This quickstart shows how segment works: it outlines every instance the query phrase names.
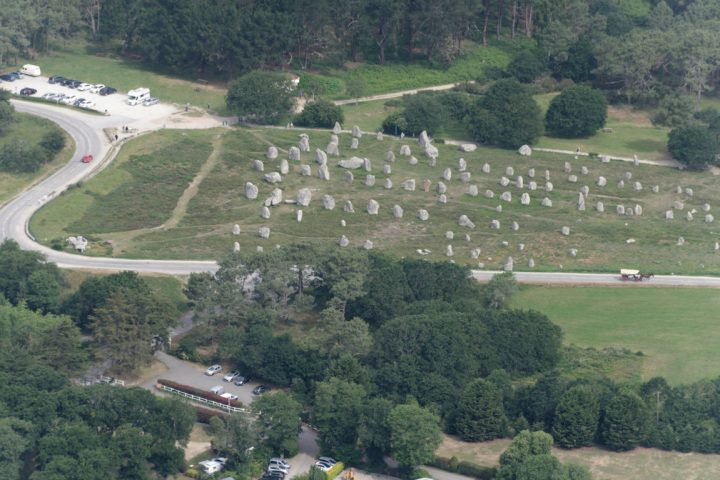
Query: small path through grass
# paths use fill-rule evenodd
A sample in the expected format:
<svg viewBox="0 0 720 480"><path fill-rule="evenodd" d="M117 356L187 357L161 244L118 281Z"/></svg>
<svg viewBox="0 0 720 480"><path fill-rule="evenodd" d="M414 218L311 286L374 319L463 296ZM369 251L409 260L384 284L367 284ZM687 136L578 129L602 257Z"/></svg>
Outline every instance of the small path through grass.
<svg viewBox="0 0 720 480"><path fill-rule="evenodd" d="M212 144L213 150L206 161L202 166L193 180L180 197L169 219L161 228L169 229L176 227L186 214L188 205L191 200L198 192L199 186L208 174L213 170L217 163L222 149L222 138L223 134L217 134L213 139Z"/></svg>
<svg viewBox="0 0 720 480"><path fill-rule="evenodd" d="M473 81L466 82L459 82L433 86L426 87L393 92L369 96L362 97L355 99L338 100L333 103L338 106L347 104L360 103L378 100L383 100L401 97L405 95L414 95L421 91L438 91L449 90L459 85L462 85L466 83L476 83Z"/></svg>

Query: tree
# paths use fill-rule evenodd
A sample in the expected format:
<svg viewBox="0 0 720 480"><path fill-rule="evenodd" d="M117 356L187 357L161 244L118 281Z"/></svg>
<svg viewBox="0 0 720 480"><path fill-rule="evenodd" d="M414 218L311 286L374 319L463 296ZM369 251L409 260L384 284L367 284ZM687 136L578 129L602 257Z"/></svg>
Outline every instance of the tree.
<svg viewBox="0 0 720 480"><path fill-rule="evenodd" d="M518 290L516 279L512 272L504 272L499 274L494 275L483 290L485 305L491 309L504 309Z"/></svg>
<svg viewBox="0 0 720 480"><path fill-rule="evenodd" d="M356 317L346 321L340 312L332 308L321 311L321 319L317 326L312 330L307 338L307 347L320 352L324 357L335 358L345 355L360 357L366 355L372 346L372 338L369 332L368 324L360 318Z"/></svg>
<svg viewBox="0 0 720 480"><path fill-rule="evenodd" d="M502 394L487 380L478 379L467 385L460 396L454 422L455 429L462 440L473 442L491 440L505 435L507 421L504 414Z"/></svg>
<svg viewBox="0 0 720 480"><path fill-rule="evenodd" d="M301 426L302 405L286 392L277 392L260 398L252 404L253 411L258 415L256 425L260 439L275 452L281 452L290 458L298 453L298 436Z"/></svg>
<svg viewBox="0 0 720 480"><path fill-rule="evenodd" d="M403 133L416 136L424 130L431 135L437 132L445 119L444 107L434 95L429 94L409 95L404 99L405 107L403 115L406 121L406 126Z"/></svg>
<svg viewBox="0 0 720 480"><path fill-rule="evenodd" d="M555 439L559 445L565 448L575 448L591 445L595 437L599 419L599 405L596 393L588 385L578 385L566 391L561 397L555 412L552 432Z"/></svg>
<svg viewBox="0 0 720 480"><path fill-rule="evenodd" d="M390 451L390 428L388 424L388 416L393 408L393 404L390 400L383 398L376 397L369 400L364 407L360 420L360 424L358 429L360 445L366 449L376 453L381 456Z"/></svg>
<svg viewBox="0 0 720 480"><path fill-rule="evenodd" d="M343 123L344 119L344 115L342 109L330 101L323 99L319 99L306 104L302 112L294 118L294 125L299 126L321 128L332 128L336 122Z"/></svg>
<svg viewBox="0 0 720 480"><path fill-rule="evenodd" d="M364 408L367 393L362 386L335 378L331 378L316 385L313 415L315 424L319 429L321 446L324 451L342 458L353 458L356 454L359 420Z"/></svg>
<svg viewBox="0 0 720 480"><path fill-rule="evenodd" d="M692 105L688 98L677 94L671 94L662 98L657 111L652 118L653 125L660 125L675 128L681 127L687 125L692 121L693 115Z"/></svg>
<svg viewBox="0 0 720 480"><path fill-rule="evenodd" d="M528 90L516 80L510 79L497 81L489 90L486 96L475 103L469 115L469 127L474 139L480 142L510 148L517 148L524 144L533 144L542 133L543 128L540 109Z"/></svg>
<svg viewBox="0 0 720 480"><path fill-rule="evenodd" d="M344 315L347 302L360 297L364 294L363 287L369 268L368 256L366 252L359 249L339 249L335 249L318 265L319 275L322 279L324 288L328 290L332 297L329 303Z"/></svg>
<svg viewBox="0 0 720 480"><path fill-rule="evenodd" d="M531 83L545 71L545 65L539 53L528 49L524 49L514 56L508 65L507 70L509 74L522 83Z"/></svg>
<svg viewBox="0 0 720 480"><path fill-rule="evenodd" d="M498 478L505 480L516 480L518 470L522 464L532 457L550 455L553 441L552 436L542 431L532 432L525 430L517 435L505 451L500 455L500 469L498 473Z"/></svg>
<svg viewBox="0 0 720 480"><path fill-rule="evenodd" d="M0 246L0 270L4 273L0 278L0 293L15 306L25 300L31 308L42 311L52 311L59 303L61 287L66 284L59 270L55 264L46 262L44 255L34 252L21 250L18 244L12 240L5 240Z"/></svg>
<svg viewBox="0 0 720 480"><path fill-rule="evenodd" d="M9 126L15 121L15 110L13 106L10 102L10 92L6 90L2 90L0 93L0 134L4 133Z"/></svg>
<svg viewBox="0 0 720 480"><path fill-rule="evenodd" d="M439 417L428 410L421 407L415 403L395 406L388 415L387 420L390 432L390 445L393 456L406 470L430 462L434 457L435 452L442 440Z"/></svg>
<svg viewBox="0 0 720 480"><path fill-rule="evenodd" d="M621 451L632 450L644 440L648 421L648 412L647 407L641 398L634 393L621 391L609 399L602 412L602 417L600 425L600 437L603 444L612 450Z"/></svg>
<svg viewBox="0 0 720 480"><path fill-rule="evenodd" d="M241 76L230 85L226 98L226 103L229 110L243 118L255 122L265 124L274 124L284 115L288 114L293 106L293 99L294 91L289 79L283 74L258 71L254 71Z"/></svg>
<svg viewBox="0 0 720 480"><path fill-rule="evenodd" d="M21 139L13 138L0 148L0 170L13 173L28 173L37 171L43 163L47 162L49 158L47 152L37 145L33 145Z"/></svg>
<svg viewBox="0 0 720 480"><path fill-rule="evenodd" d="M689 170L702 170L708 165L717 163L716 157L719 149L718 142L715 137L708 128L701 125L690 124L685 126L673 129L669 134L668 143L668 149L674 159L685 165Z"/></svg>
<svg viewBox="0 0 720 480"><path fill-rule="evenodd" d="M253 422L246 414L240 413L219 417L212 417L218 419L218 421L212 421L214 429L212 443L213 449L221 455L226 457L234 463L242 463L246 461L248 457L248 452L251 447L255 447L258 436L257 428L259 424Z"/></svg>
<svg viewBox="0 0 720 480"><path fill-rule="evenodd" d="M546 130L553 136L572 138L586 137L592 135L605 125L607 114L607 101L601 92L585 86L575 86L566 89L559 95L552 99L545 118Z"/></svg>
<svg viewBox="0 0 720 480"><path fill-rule="evenodd" d="M0 479L5 480L19 480L22 466L23 466L22 455L29 446L29 439L23 435L14 428L14 422L9 419L0 419Z"/></svg>

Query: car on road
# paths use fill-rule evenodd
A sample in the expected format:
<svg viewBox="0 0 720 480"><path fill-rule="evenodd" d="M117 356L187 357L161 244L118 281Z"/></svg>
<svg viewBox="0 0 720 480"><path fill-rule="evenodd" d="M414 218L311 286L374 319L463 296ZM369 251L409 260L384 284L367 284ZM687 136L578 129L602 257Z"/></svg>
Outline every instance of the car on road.
<svg viewBox="0 0 720 480"><path fill-rule="evenodd" d="M238 371L231 371L224 375L223 380L227 382L232 382L236 377L240 376L240 372Z"/></svg>
<svg viewBox="0 0 720 480"><path fill-rule="evenodd" d="M22 79L24 78L24 74L20 71L14 71L9 74L15 76L16 79Z"/></svg>
<svg viewBox="0 0 720 480"><path fill-rule="evenodd" d="M66 80L65 77L58 75L52 75L54 76L50 76L48 80L50 84L60 84Z"/></svg>
<svg viewBox="0 0 720 480"><path fill-rule="evenodd" d="M117 91L116 89L112 87L107 86L103 88L97 92L102 96L104 96L116 93Z"/></svg>
<svg viewBox="0 0 720 480"><path fill-rule="evenodd" d="M93 160L93 155L89 154L86 154L86 155L82 157L81 162L84 163L91 163Z"/></svg>
<svg viewBox="0 0 720 480"><path fill-rule="evenodd" d="M261 395L270 389L267 386L263 385L259 385L253 389L252 393L255 395Z"/></svg>
<svg viewBox="0 0 720 480"><path fill-rule="evenodd" d="M150 97L143 101L143 105L146 106L150 106L155 105L159 103L159 99L156 97Z"/></svg>
<svg viewBox="0 0 720 480"><path fill-rule="evenodd" d="M29 96L33 95L37 93L37 90L33 88L25 87L26 88L21 89L19 93L23 96Z"/></svg>
<svg viewBox="0 0 720 480"><path fill-rule="evenodd" d="M207 368L206 372L205 370L205 375L212 376L222 371L222 368L218 363Z"/></svg>
<svg viewBox="0 0 720 480"><path fill-rule="evenodd" d="M252 379L250 378L252 377L248 376L239 375L235 378L233 383L237 386L241 386L247 383Z"/></svg>

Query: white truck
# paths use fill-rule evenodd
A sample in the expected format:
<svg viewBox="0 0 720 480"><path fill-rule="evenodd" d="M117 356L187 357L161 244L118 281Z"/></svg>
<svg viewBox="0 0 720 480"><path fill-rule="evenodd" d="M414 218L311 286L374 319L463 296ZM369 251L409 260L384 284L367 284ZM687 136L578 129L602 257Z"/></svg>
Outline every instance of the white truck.
<svg viewBox="0 0 720 480"><path fill-rule="evenodd" d="M20 70L20 72L26 75L36 77L41 75L41 70L39 66L30 64L24 64Z"/></svg>
<svg viewBox="0 0 720 480"><path fill-rule="evenodd" d="M139 88L128 91L127 104L133 106L140 104L142 104L144 100L150 97L150 90L147 88Z"/></svg>

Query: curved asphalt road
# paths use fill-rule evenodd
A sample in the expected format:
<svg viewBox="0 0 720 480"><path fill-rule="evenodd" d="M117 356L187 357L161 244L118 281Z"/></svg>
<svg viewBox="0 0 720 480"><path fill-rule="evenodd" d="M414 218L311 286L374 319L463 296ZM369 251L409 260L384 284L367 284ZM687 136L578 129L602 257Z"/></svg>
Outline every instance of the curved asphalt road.
<svg viewBox="0 0 720 480"><path fill-rule="evenodd" d="M56 196L69 186L92 174L112 159L112 148L101 129L125 124L128 118L116 116L110 117L92 116L71 110L41 104L13 102L17 110L44 117L56 123L73 137L78 149L69 163L49 177L28 189L0 209L0 240L11 238L18 242L23 249L39 251L47 256L48 260L56 263L63 268L108 271L131 270L140 272L179 275L187 275L193 272L213 272L218 269L215 261L147 260L136 260L85 256L56 251L35 242L28 233L27 226L32 215L44 204ZM618 285L623 283L617 274L590 274L555 272L515 272L518 282L545 284L583 284ZM720 277L674 276L657 276L651 280L636 285L691 286L720 287ZM473 270L473 277L480 282L488 281L497 271ZM82 164L80 158L87 153L91 153L96 159L90 164Z"/></svg>

